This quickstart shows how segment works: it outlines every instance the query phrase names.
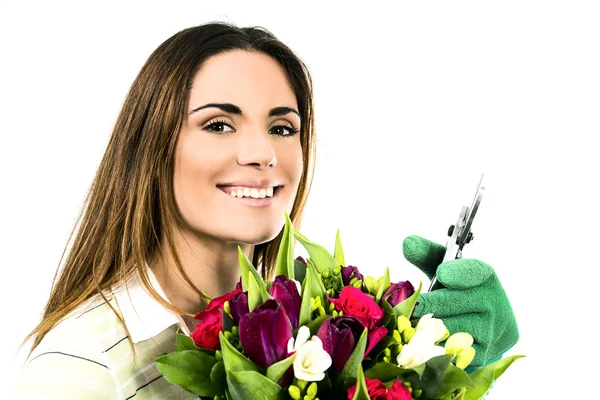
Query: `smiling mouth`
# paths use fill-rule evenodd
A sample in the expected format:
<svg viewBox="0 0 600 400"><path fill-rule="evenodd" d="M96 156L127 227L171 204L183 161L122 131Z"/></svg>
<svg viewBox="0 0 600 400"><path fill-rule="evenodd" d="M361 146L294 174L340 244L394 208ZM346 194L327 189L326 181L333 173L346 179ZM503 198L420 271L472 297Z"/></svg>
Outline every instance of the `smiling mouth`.
<svg viewBox="0 0 600 400"><path fill-rule="evenodd" d="M284 186L282 185L264 188L254 188L238 186L220 185L216 186L223 192L234 198L243 199L256 199L254 200L270 199L274 198Z"/></svg>

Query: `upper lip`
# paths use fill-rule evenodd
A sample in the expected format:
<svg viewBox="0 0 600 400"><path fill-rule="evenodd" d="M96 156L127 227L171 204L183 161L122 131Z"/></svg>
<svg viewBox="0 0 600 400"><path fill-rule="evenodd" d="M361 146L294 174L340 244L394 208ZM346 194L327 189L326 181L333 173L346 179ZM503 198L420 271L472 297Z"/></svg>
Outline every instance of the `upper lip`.
<svg viewBox="0 0 600 400"><path fill-rule="evenodd" d="M257 189L272 187L281 186L279 182L265 179L246 179L242 180L220 184L216 185L220 187L231 186L240 186L252 188L259 188Z"/></svg>

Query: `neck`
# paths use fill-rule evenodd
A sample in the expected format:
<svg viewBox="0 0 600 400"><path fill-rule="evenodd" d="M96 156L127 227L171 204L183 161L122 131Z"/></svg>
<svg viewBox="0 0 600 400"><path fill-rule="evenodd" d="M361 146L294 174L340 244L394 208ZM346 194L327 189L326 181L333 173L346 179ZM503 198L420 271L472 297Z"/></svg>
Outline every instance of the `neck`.
<svg viewBox="0 0 600 400"><path fill-rule="evenodd" d="M200 237L196 232L184 231L175 231L174 241L183 269L193 284L211 298L219 296L233 290L239 279L238 243L230 242L207 237ZM161 252L164 258L153 262L150 266L170 303L189 314L193 315L205 309L207 302L202 295L195 290L187 283L175 264L175 259L166 245ZM241 246L246 255L251 259L254 246L245 244ZM193 317L184 318L188 324L193 323ZM160 242L165 244L165 239Z"/></svg>

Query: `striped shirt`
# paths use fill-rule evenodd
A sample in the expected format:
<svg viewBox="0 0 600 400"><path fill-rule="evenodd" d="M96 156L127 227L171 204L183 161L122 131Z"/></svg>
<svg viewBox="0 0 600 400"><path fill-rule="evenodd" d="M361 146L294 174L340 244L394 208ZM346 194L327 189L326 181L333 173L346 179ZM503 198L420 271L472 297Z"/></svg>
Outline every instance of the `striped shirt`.
<svg viewBox="0 0 600 400"><path fill-rule="evenodd" d="M124 320L129 330L138 357L134 358L126 331L109 306L98 294L67 316L48 333L25 362L18 377L13 394L13 399L113 399L118 400L135 399L197 399L198 397L165 380L155 366L153 357L160 352L175 352L175 335L178 329L189 335L189 330L180 316L164 307L148 294L135 278L127 286L123 285L107 294L110 303ZM152 286L162 297L167 299L150 268L147 269Z"/></svg>

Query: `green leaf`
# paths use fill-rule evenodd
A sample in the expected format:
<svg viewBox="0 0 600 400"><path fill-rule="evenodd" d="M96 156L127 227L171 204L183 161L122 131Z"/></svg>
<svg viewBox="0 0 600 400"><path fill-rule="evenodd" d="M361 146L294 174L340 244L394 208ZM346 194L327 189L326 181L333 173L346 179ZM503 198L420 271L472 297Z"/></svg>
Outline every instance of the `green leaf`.
<svg viewBox="0 0 600 400"><path fill-rule="evenodd" d="M357 374L357 383L356 381L357 389L352 400L370 400L370 398L366 384L365 378L362 367L359 363Z"/></svg>
<svg viewBox="0 0 600 400"><path fill-rule="evenodd" d="M273 364L267 368L266 375L269 379L278 384L280 380L286 372L292 365L298 353L294 353L293 355L280 361Z"/></svg>
<svg viewBox="0 0 600 400"><path fill-rule="evenodd" d="M156 359L155 364L163 377L169 382L179 386L186 390L199 396L208 396L212 397L224 393L224 388L213 382L210 378L212 367L217 363L216 359L198 351L192 350L185 350L165 355Z"/></svg>
<svg viewBox="0 0 600 400"><path fill-rule="evenodd" d="M258 367L250 360L242 354L224 337L223 332L219 332L219 337L220 341L223 360L225 368L228 372L235 371L258 371Z"/></svg>
<svg viewBox="0 0 600 400"><path fill-rule="evenodd" d="M199 347L195 345L194 340L190 337L184 334L177 333L176 336L176 351L179 352L185 350L193 350L197 351L201 349Z"/></svg>
<svg viewBox="0 0 600 400"><path fill-rule="evenodd" d="M301 261L295 259L294 262L294 272L295 280L300 281L298 282L303 282L305 278L307 268L305 264Z"/></svg>
<svg viewBox="0 0 600 400"><path fill-rule="evenodd" d="M226 385L226 373L224 365L224 363L222 360L214 364L210 372L210 380L215 383L221 387L225 387Z"/></svg>
<svg viewBox="0 0 600 400"><path fill-rule="evenodd" d="M440 355L442 356L437 356L430 359L425 363L425 368L421 379L417 382L411 382L414 389L422 389L424 398L434 398L443 382L445 373L453 357L452 355Z"/></svg>
<svg viewBox="0 0 600 400"><path fill-rule="evenodd" d="M309 260L307 264L307 274L309 269L311 272L311 290L310 292L312 297L317 297L317 296L321 297L321 302L324 306L324 303L326 290L320 276L311 260Z"/></svg>
<svg viewBox="0 0 600 400"><path fill-rule="evenodd" d="M390 286L390 282L389 267L386 267L382 282L380 283L377 294L375 300L377 304L380 304L383 294L388 290Z"/></svg>
<svg viewBox="0 0 600 400"><path fill-rule="evenodd" d="M319 273L326 269L332 270L339 265L335 258L322 246L312 242L302 234L295 230L294 235L302 245L306 249L315 265L316 268Z"/></svg>
<svg viewBox="0 0 600 400"><path fill-rule="evenodd" d="M397 322L397 318L392 307L388 301L383 300L380 305L384 312L383 320L383 324L388 330L388 332L392 332L396 327Z"/></svg>
<svg viewBox="0 0 600 400"><path fill-rule="evenodd" d="M398 379L417 382L420 378L422 371L417 372L416 370L412 369L405 369L393 364L385 362L379 362L365 372L365 377L372 379L379 379L384 382ZM410 380L405 377L412 377Z"/></svg>
<svg viewBox="0 0 600 400"><path fill-rule="evenodd" d="M443 381L437 393L436 398L442 398L450 394L456 390L460 388L467 387L472 387L473 383L471 379L467 373L463 370L450 363L446 371L444 376Z"/></svg>
<svg viewBox="0 0 600 400"><path fill-rule="evenodd" d="M238 248L238 254L242 275L242 282L243 290L248 292L249 311L253 311L256 306L263 303L271 297L268 292L264 281L258 272L251 263L239 245ZM255 279L253 283L251 277Z"/></svg>
<svg viewBox="0 0 600 400"><path fill-rule="evenodd" d="M403 301L399 303L393 308L396 320L400 315L404 315L406 318L410 318L412 314L419 295L422 288L422 281L421 281L418 288L413 295Z"/></svg>
<svg viewBox="0 0 600 400"><path fill-rule="evenodd" d="M336 381L336 385L341 385L350 378L353 379L357 378L358 367L361 363L364 357L368 335L368 330L369 329L365 328L358 341L354 349L343 368L340 372Z"/></svg>
<svg viewBox="0 0 600 400"><path fill-rule="evenodd" d="M227 376L228 388L230 392L232 400L281 400L285 399L285 393L279 385L258 372L252 371L228 371Z"/></svg>
<svg viewBox="0 0 600 400"><path fill-rule="evenodd" d="M254 277L251 273L248 280L249 284L248 291L248 301L249 311L251 312L258 306L263 303L263 299L261 293L259 285Z"/></svg>
<svg viewBox="0 0 600 400"><path fill-rule="evenodd" d="M469 375L475 386L467 389L464 399L467 400L475 400L479 399L487 393L491 387L494 381L500 377L513 362L520 358L525 357L521 355L516 355L514 356L506 357L485 366Z"/></svg>
<svg viewBox="0 0 600 400"><path fill-rule="evenodd" d="M222 331L232 331L233 326L236 326L235 322L232 318L224 309L220 309L222 316Z"/></svg>
<svg viewBox="0 0 600 400"><path fill-rule="evenodd" d="M308 269L303 283L301 286L302 290L301 297L301 307L299 317L299 326L307 325L311 320L311 308L310 304L313 278L312 279L313 271L310 269Z"/></svg>
<svg viewBox="0 0 600 400"><path fill-rule="evenodd" d="M276 269L276 276L283 275L290 279L295 279L294 270L294 238L293 234L294 228L287 212L285 212L285 223L284 230L277 256Z"/></svg>
<svg viewBox="0 0 600 400"><path fill-rule="evenodd" d="M340 230L338 229L336 234L336 238L334 252L334 258L337 262L339 265L346 266L344 254L340 237Z"/></svg>

